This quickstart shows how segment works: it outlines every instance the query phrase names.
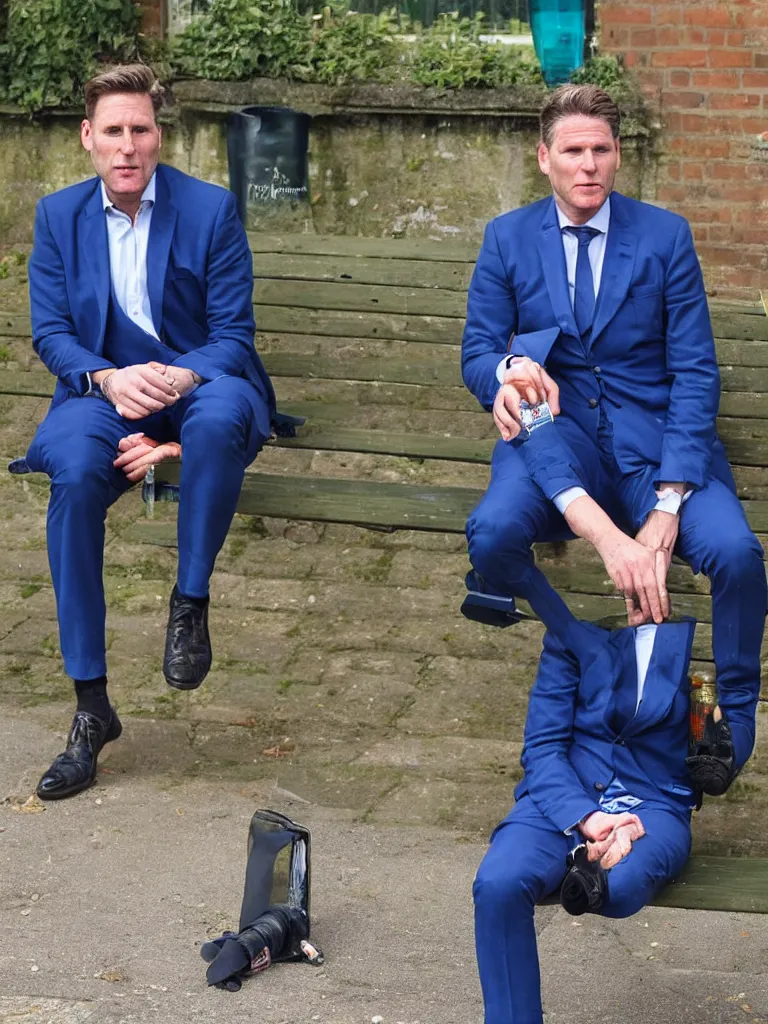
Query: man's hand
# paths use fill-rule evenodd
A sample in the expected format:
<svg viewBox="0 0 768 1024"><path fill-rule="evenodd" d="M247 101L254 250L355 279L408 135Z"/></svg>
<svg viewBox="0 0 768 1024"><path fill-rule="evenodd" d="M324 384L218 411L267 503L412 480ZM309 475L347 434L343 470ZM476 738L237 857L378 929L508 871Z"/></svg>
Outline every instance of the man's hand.
<svg viewBox="0 0 768 1024"><path fill-rule="evenodd" d="M165 370L165 380L170 385L182 396L186 394L195 386L201 382L201 378L191 370L184 368L172 366L168 366Z"/></svg>
<svg viewBox="0 0 768 1024"><path fill-rule="evenodd" d="M145 476L149 467L171 458L181 458L181 445L175 442L160 444L140 433L125 436L119 443L118 448L121 453L113 462L115 468L122 469L128 479L133 483L140 482Z"/></svg>
<svg viewBox="0 0 768 1024"><path fill-rule="evenodd" d="M631 812L625 812L614 814L599 811L593 813L579 825L579 830L588 842L588 860L593 861L599 860L602 867L608 869L614 866L630 851L633 842L645 835L644 828L639 817Z"/></svg>
<svg viewBox="0 0 768 1024"><path fill-rule="evenodd" d="M94 382L99 385L105 397L113 404L120 415L129 420L140 419L174 404L180 397L181 392L169 381L170 377L166 375L169 368L157 362L143 364L137 364L112 371L103 371L93 374ZM182 371L186 374L191 371Z"/></svg>
<svg viewBox="0 0 768 1024"><path fill-rule="evenodd" d="M663 550L653 551L616 529L600 539L595 545L612 580L618 589L624 593L629 625L638 625L651 620L658 625L668 617L671 611L666 579L669 563L667 555Z"/></svg>
<svg viewBox="0 0 768 1024"><path fill-rule="evenodd" d="M547 400L554 417L560 413L558 386L541 366L527 357L518 357L506 371L502 385L497 393L493 407L493 418L503 440L510 441L519 434L521 429L520 416L520 401L525 400L530 405L536 405Z"/></svg>

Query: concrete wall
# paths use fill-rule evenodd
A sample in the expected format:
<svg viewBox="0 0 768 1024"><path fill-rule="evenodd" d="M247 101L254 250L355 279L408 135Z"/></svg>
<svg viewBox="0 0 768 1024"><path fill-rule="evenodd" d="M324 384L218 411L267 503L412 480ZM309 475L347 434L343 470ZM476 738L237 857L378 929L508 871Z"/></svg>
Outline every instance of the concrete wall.
<svg viewBox="0 0 768 1024"><path fill-rule="evenodd" d="M375 236L405 235L480 240L487 219L549 193L548 182L538 171L535 158L539 93L487 92L478 96L447 96L413 88L340 90L270 83L235 86L188 82L176 87L176 104L165 128L163 159L189 173L227 186L226 125L229 110L253 103L290 105L313 114L309 160L311 201L286 216L292 229L318 232ZM78 143L79 116L62 114L36 120L0 115L0 179L7 185L0 193L0 239L7 245L30 242L35 201L46 193L89 176L90 162ZM636 197L654 198L655 167L646 136L638 135L628 140L619 188Z"/></svg>

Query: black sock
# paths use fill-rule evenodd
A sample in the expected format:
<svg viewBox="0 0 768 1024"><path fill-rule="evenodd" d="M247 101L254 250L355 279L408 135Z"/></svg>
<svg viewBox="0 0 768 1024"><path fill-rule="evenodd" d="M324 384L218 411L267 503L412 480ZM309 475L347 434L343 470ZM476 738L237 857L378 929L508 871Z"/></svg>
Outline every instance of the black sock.
<svg viewBox="0 0 768 1024"><path fill-rule="evenodd" d="M205 609L209 603L209 597L207 596L203 598L187 596L182 594L177 589L177 594L179 598L187 602L200 609Z"/></svg>
<svg viewBox="0 0 768 1024"><path fill-rule="evenodd" d="M107 677L103 676L94 679L86 680L73 680L77 699L77 710L92 714L104 722L109 722L111 710L107 692Z"/></svg>

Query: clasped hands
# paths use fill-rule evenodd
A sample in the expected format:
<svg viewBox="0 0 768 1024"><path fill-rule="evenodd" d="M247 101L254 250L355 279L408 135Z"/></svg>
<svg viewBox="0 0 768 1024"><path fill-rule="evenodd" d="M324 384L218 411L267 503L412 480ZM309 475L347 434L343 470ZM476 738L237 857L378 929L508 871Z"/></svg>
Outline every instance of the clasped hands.
<svg viewBox="0 0 768 1024"><path fill-rule="evenodd" d="M633 843L645 835L645 830L639 817L633 813L627 812L612 814L597 810L579 824L579 830L587 842L587 859L592 862L598 861L603 868L607 870L613 867L630 852Z"/></svg>
<svg viewBox="0 0 768 1024"><path fill-rule="evenodd" d="M95 382L120 415L129 420L138 420L171 406L198 383L198 377L190 370L152 361L145 364L138 364L111 371L102 371L92 375ZM181 446L175 442L161 444L141 433L133 433L120 440L118 447L120 453L112 465L124 472L129 481L136 483L144 478L149 467L170 458L178 458L181 454Z"/></svg>

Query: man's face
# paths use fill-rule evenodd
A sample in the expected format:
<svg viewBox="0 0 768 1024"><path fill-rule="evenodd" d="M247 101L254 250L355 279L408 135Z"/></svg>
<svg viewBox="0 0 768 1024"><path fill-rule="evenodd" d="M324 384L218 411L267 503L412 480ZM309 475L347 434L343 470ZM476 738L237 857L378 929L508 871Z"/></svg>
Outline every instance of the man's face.
<svg viewBox="0 0 768 1024"><path fill-rule="evenodd" d="M90 153L95 170L104 183L110 200L118 206L137 204L157 165L161 143L161 130L156 123L150 95L145 94L117 93L101 96L97 102L92 120L84 119L81 126L81 142Z"/></svg>
<svg viewBox="0 0 768 1024"><path fill-rule="evenodd" d="M620 146L607 123L601 119L577 115L571 115L556 122L551 146L540 143L538 149L538 160L541 171L549 177L558 206L574 224L582 224L589 220L600 208L612 190L616 173L620 165Z"/></svg>

